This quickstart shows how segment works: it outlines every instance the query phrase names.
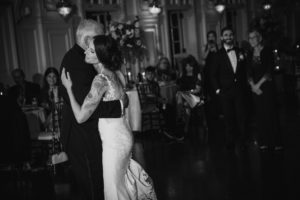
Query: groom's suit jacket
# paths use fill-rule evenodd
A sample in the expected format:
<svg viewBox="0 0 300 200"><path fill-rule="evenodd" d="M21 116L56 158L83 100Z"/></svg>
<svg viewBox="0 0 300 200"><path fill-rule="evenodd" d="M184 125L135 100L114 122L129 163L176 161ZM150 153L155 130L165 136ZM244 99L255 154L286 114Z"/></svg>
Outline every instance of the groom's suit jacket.
<svg viewBox="0 0 300 200"><path fill-rule="evenodd" d="M224 48L221 48L216 55L214 62L212 66L211 74L211 78L212 84L214 91L220 89L219 96L222 109L224 115L224 119L226 126L226 136L225 140L228 146L229 145L235 142L239 139L244 143L246 138L245 127L245 119L246 117L245 102L247 91L246 60L241 50L236 48L235 50L237 62L236 66L236 70L234 71L228 54Z"/></svg>
<svg viewBox="0 0 300 200"><path fill-rule="evenodd" d="M233 92L236 93L236 92L241 93L245 92L246 87L247 83L246 72L246 66L245 57L241 50L237 48L233 48L236 54L237 60L237 64L235 72L234 71L228 55L224 47L217 52L211 67L210 78L212 87L215 93L217 89L220 89L220 94L223 95L229 94Z"/></svg>

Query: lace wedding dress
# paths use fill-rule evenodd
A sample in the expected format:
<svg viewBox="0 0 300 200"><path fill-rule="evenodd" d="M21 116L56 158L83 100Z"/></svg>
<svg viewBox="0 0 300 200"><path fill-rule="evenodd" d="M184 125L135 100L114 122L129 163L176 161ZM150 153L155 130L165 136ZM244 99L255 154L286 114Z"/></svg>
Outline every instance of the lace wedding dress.
<svg viewBox="0 0 300 200"><path fill-rule="evenodd" d="M153 185L152 180L142 167L135 161L131 158L133 142L133 136L128 122L123 115L121 118L100 118L98 124L98 128L101 136L103 152L102 155L105 200L157 200L157 199ZM103 98L104 101L109 101L117 99L114 87L116 83L106 75L102 74L97 74L107 80L108 88Z"/></svg>

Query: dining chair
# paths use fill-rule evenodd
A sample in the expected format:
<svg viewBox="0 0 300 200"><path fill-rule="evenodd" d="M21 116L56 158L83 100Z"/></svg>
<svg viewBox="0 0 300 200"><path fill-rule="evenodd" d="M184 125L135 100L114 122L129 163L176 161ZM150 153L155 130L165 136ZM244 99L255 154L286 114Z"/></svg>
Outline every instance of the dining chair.
<svg viewBox="0 0 300 200"><path fill-rule="evenodd" d="M163 129L164 123L165 125L164 120L162 112L160 107L159 86L157 85L146 83L137 83L136 86L141 106L142 118L142 132L149 131L156 131L154 130L160 131Z"/></svg>
<svg viewBox="0 0 300 200"><path fill-rule="evenodd" d="M24 114L19 106L16 101L11 100L8 96L0 95L0 107L1 112L0 114L1 128L0 153L0 169L1 179L0 177L1 185L1 195L7 197L7 199L12 199L5 194L12 192L12 194L20 194L20 198L23 197L28 197L28 188L30 186L28 176L27 177L29 170L25 166L27 167L31 157L31 146L30 135L28 125ZM23 198L26 199L30 198Z"/></svg>

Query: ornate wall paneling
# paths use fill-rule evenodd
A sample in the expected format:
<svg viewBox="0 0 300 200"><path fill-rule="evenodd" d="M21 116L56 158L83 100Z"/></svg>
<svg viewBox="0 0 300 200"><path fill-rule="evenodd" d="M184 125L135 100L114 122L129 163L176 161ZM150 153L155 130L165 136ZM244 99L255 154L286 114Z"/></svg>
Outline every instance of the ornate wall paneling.
<svg viewBox="0 0 300 200"><path fill-rule="evenodd" d="M25 73L28 80L32 80L36 74L42 74L46 66L46 57L44 39L42 19L41 12L41 1L36 0L32 1L29 0L24 2L23 6L30 8L30 12L28 16L18 20L16 26L18 42L19 66L19 67L23 69Z"/></svg>
<svg viewBox="0 0 300 200"><path fill-rule="evenodd" d="M45 31L46 39L45 43L46 43L47 48L48 66L57 67L55 68L59 69L62 59L65 53L74 45L74 42L73 37L74 39L72 28L64 25L65 24L60 24L48 23L50 24L45 24L44 31Z"/></svg>
<svg viewBox="0 0 300 200"><path fill-rule="evenodd" d="M0 52L0 82L4 84L5 85L9 85L13 84L13 82L10 73L11 70L18 67L18 58L16 42L15 35L15 30L13 18L13 6L10 4L6 5L0 5L0 47L1 45Z"/></svg>
<svg viewBox="0 0 300 200"><path fill-rule="evenodd" d="M154 15L149 12L149 2L141 0L140 1L140 23L144 33L143 37L146 44L148 57L147 62L148 65L155 65L158 59L158 55L160 54L161 50L161 43L159 29L159 22L160 16L158 15Z"/></svg>
<svg viewBox="0 0 300 200"><path fill-rule="evenodd" d="M197 33L196 12L195 1L191 0L165 0L164 23L164 32L161 34L164 34L166 39L167 40L163 41L170 50L167 55L172 61L174 67L178 66L180 69L180 60L187 54L191 54L195 56L199 55L199 48L200 38L197 37Z"/></svg>
<svg viewBox="0 0 300 200"><path fill-rule="evenodd" d="M212 30L216 31L219 36L220 34L220 27L223 25L220 25L222 18L222 14L220 14L216 11L215 6L215 1L213 0L203 0L203 5L204 7L202 11L204 11L204 14L206 26L204 27L206 30L207 31L203 32L205 38L203 44L206 44L206 34L207 32Z"/></svg>
<svg viewBox="0 0 300 200"><path fill-rule="evenodd" d="M58 0L25 0L21 6L21 7L29 8L30 14L26 17L17 17L20 15L16 13L16 25L18 44L19 66L24 70L27 79L41 84L42 80L42 76L47 67L53 66L54 67L59 68L63 56L68 49L71 48L75 40L74 35L75 28L78 21L78 15L73 15L68 18L62 18L56 10L56 4Z"/></svg>
<svg viewBox="0 0 300 200"><path fill-rule="evenodd" d="M22 34L19 34L19 48L20 62L20 66L24 71L26 75L26 79L28 80L32 80L35 74L41 72L38 70L42 63L41 56L42 50L41 52L39 36L39 31L35 25L30 26L28 25L25 27L19 28L19 33L22 32Z"/></svg>
<svg viewBox="0 0 300 200"><path fill-rule="evenodd" d="M245 0L227 0L225 1L226 7L225 11L222 17L223 23L219 24L222 26L220 28L224 27L225 25L230 26L234 29L235 33L235 37L237 42L240 42L244 40L247 40L248 24L247 7L247 1Z"/></svg>
<svg viewBox="0 0 300 200"><path fill-rule="evenodd" d="M43 30L44 36L44 40L45 50L47 57L47 62L44 71L48 67L55 67L59 69L63 57L66 52L74 45L75 41L75 27L76 27L80 17L80 9L78 9L76 14L72 13L68 17L64 18L57 13L56 6L57 0L44 0L44 3L42 7ZM76 1L72 2L76 5L76 9L81 7L81 1Z"/></svg>
<svg viewBox="0 0 300 200"><path fill-rule="evenodd" d="M152 65L156 64L157 55L160 50L160 43L158 37L158 25L157 16L152 15L149 11L148 5L148 1L142 0L99 0L85 0L84 3L84 10L86 17L94 19L102 23L106 26L111 22L118 22L125 23L129 21L134 21L138 15L140 27L142 30L142 40L147 49L147 54L145 60L137 60L134 62L126 64L124 72L129 72L130 69L132 79L136 81L137 74L142 71L144 67L150 64Z"/></svg>
<svg viewBox="0 0 300 200"><path fill-rule="evenodd" d="M125 3L124 5L125 1L123 0L83 0L83 5L82 3L84 15L85 17L94 19L102 23L107 27L108 23L112 20L115 21L119 21L124 19L126 14Z"/></svg>
<svg viewBox="0 0 300 200"><path fill-rule="evenodd" d="M247 6L253 2L254 1L238 0L224 0L222 1L226 6L225 10L221 13L218 13L215 8L215 6L216 0L205 0L206 2L206 7L207 9L205 10L206 26L207 31L213 30L216 31L218 37L218 41L220 42L220 38L219 40L221 29L226 26L230 26L234 29L237 42L241 42L243 40L247 39L248 20L248 16L247 12L249 8Z"/></svg>
<svg viewBox="0 0 300 200"><path fill-rule="evenodd" d="M119 9L122 2L122 0L83 0L85 3L85 10L105 11L117 10Z"/></svg>

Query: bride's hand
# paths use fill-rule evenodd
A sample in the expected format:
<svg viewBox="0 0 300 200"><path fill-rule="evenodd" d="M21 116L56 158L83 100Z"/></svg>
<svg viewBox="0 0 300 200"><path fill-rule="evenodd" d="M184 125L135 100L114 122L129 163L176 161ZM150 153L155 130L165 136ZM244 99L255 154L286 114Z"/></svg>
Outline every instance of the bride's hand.
<svg viewBox="0 0 300 200"><path fill-rule="evenodd" d="M72 85L72 82L69 72L66 73L65 70L65 68L62 69L61 79L62 83L67 90L70 89L71 89Z"/></svg>

